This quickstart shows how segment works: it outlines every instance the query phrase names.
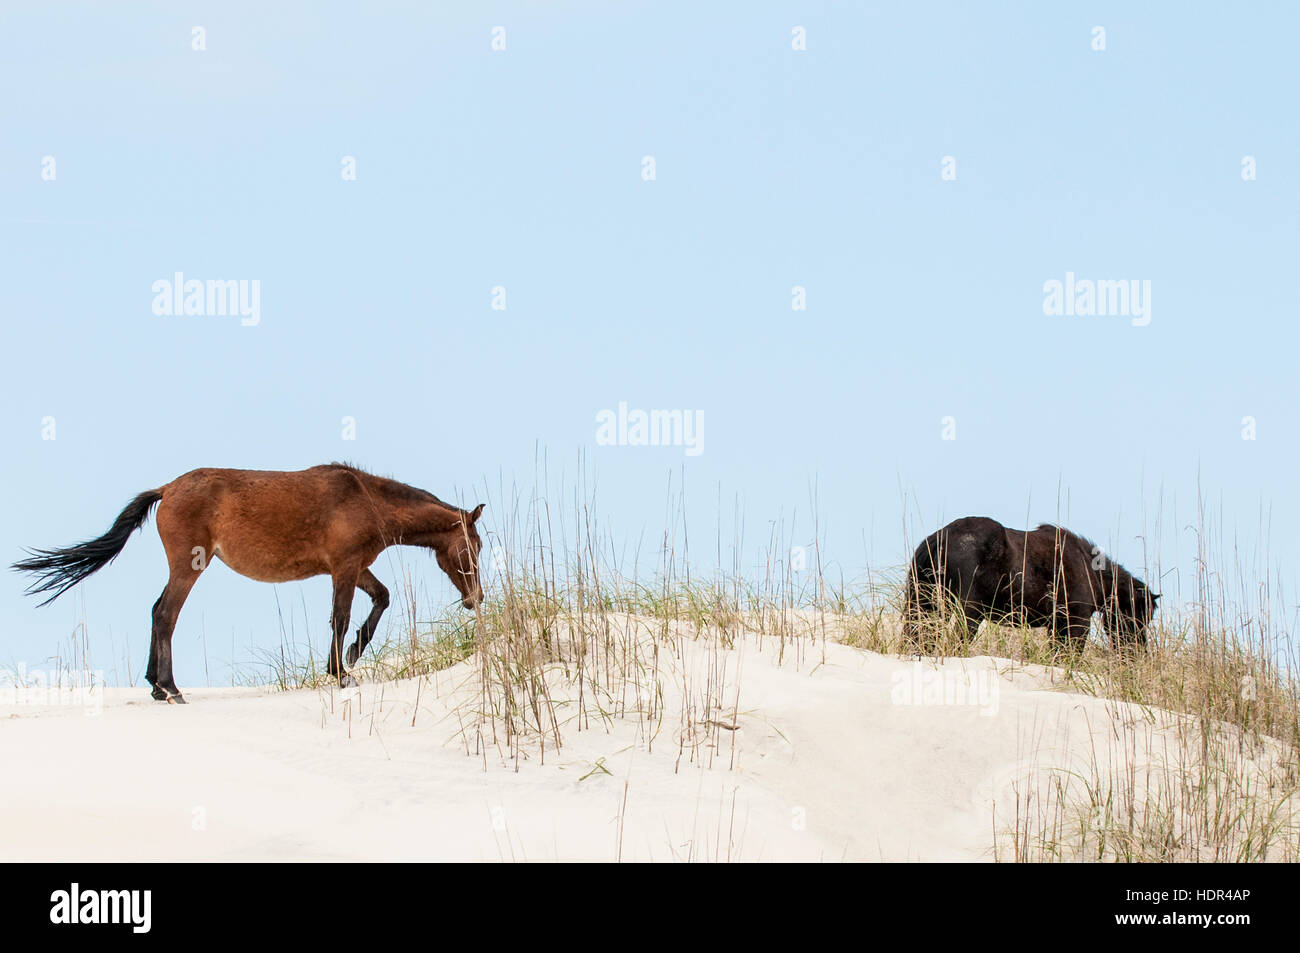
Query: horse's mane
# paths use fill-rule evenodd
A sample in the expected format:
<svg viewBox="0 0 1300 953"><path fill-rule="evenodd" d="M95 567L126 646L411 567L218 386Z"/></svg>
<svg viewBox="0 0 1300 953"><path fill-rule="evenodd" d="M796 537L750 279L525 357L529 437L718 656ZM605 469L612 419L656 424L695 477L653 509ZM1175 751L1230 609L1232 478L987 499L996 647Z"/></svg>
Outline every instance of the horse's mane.
<svg viewBox="0 0 1300 953"><path fill-rule="evenodd" d="M1042 523L1035 530L1048 530L1069 538L1077 545L1084 549L1090 560L1094 554L1100 552L1105 555L1105 563L1106 569L1100 571L1103 575L1109 570L1119 584L1128 581L1135 582L1146 588L1146 584L1109 555L1104 549L1098 546L1090 539L1057 524Z"/></svg>
<svg viewBox="0 0 1300 953"><path fill-rule="evenodd" d="M431 492L418 488L389 477L372 473L354 464L334 461L327 465L330 467L345 470L366 479L386 497L404 502L432 502L457 512L464 512L461 508L454 506L443 501Z"/></svg>

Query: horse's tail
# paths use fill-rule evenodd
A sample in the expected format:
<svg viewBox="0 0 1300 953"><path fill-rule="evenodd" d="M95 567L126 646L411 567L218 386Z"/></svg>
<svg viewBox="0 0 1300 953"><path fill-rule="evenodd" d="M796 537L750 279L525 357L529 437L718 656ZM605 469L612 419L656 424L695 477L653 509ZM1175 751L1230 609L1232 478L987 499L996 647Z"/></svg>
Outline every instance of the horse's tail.
<svg viewBox="0 0 1300 953"><path fill-rule="evenodd" d="M37 578L26 590L28 594L52 593L39 604L43 606L55 600L68 589L114 560L124 547L131 534L144 523L153 507L162 497L161 490L156 489L140 493L123 509L107 532L99 538L66 548L47 550L29 550L30 557L13 564L12 569L35 574Z"/></svg>

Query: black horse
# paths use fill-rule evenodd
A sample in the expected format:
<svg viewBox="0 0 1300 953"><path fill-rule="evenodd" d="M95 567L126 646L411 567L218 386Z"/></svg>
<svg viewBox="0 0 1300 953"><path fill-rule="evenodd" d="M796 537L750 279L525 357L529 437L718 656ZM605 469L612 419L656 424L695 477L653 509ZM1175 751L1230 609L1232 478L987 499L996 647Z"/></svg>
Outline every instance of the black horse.
<svg viewBox="0 0 1300 953"><path fill-rule="evenodd" d="M968 517L955 520L920 543L912 559L905 588L904 637L909 647L917 646L921 617L938 610L945 597L956 600L963 609L969 639L984 618L1005 619L1017 624L1050 627L1053 638L1080 651L1087 641L1091 618L1097 610L1103 613L1105 629L1117 650L1124 644L1145 646L1147 626L1160 597L1086 539L1063 528L1044 524L1029 532L1009 529L989 517Z"/></svg>

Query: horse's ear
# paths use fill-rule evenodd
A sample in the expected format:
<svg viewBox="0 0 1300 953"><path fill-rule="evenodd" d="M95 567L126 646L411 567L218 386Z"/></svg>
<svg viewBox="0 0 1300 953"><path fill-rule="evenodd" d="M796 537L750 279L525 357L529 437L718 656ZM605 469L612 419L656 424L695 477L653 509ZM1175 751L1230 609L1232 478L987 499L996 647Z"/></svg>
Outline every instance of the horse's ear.
<svg viewBox="0 0 1300 953"><path fill-rule="evenodd" d="M1150 596L1152 604L1154 605L1158 602L1160 598L1159 594L1152 593Z"/></svg>
<svg viewBox="0 0 1300 953"><path fill-rule="evenodd" d="M472 524L478 520L486 504L480 503L469 513L469 522Z"/></svg>

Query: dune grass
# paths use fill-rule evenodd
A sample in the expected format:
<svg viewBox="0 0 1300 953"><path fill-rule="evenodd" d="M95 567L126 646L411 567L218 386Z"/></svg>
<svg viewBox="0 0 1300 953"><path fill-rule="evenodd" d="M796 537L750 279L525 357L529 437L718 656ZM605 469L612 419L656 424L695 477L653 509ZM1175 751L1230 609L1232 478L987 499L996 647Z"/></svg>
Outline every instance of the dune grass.
<svg viewBox="0 0 1300 953"><path fill-rule="evenodd" d="M524 755L544 761L574 733L618 719L636 719L646 747L664 743L665 729L683 758L717 760L734 738L738 699L723 689L727 654L744 638L778 664L810 669L824 661L829 642L902 658L910 654L901 637L902 568L873 573L856 585L826 580L816 543L795 562L789 542L774 530L761 573L742 573L738 566L693 575L686 543L671 517L647 576L629 570L585 503L575 502L565 521L537 494L527 506L506 506L483 557L484 604L474 612L423 605L412 573L404 569L385 628L357 667L363 681L423 677L467 662L477 683L477 702L464 715L465 746L472 755L494 747L517 764ZM924 622L936 659L993 656L1034 668L1047 688L1105 698L1116 724L1162 724L1166 729L1164 763L1137 774L1131 767L1132 730L1115 730L1110 749L1093 751L1088 766L1037 767L1040 753L1030 744L1024 752L1025 775L1013 790L1014 804L993 805L993 855L1007 860L1237 861L1300 860L1300 832L1294 807L1300 800L1300 695L1290 634L1264 598L1246 615L1227 597L1226 573L1198 572L1196 598L1180 612L1161 606L1144 651L1116 653L1095 636L1082 653L1060 649L1043 630L984 623L968 641L958 605ZM282 625L282 644L241 678L286 687L329 687L321 656ZM685 675L677 665L683 641L705 642L711 660L707 672ZM675 724L665 725L664 687L674 678L687 701Z"/></svg>

